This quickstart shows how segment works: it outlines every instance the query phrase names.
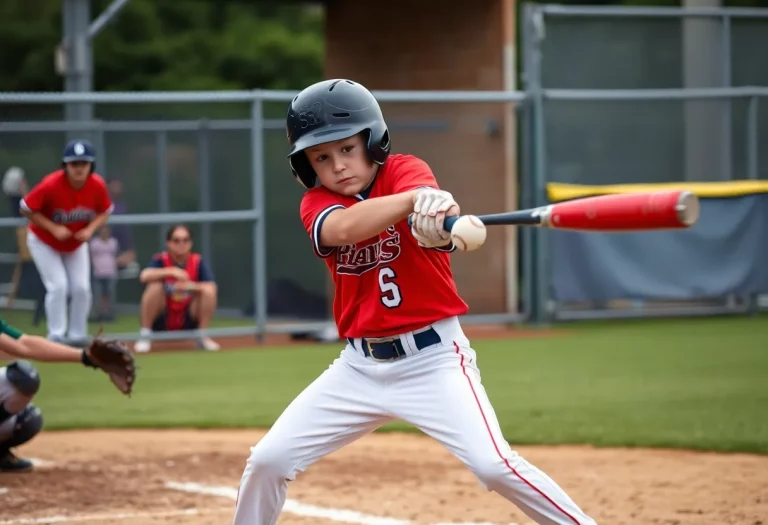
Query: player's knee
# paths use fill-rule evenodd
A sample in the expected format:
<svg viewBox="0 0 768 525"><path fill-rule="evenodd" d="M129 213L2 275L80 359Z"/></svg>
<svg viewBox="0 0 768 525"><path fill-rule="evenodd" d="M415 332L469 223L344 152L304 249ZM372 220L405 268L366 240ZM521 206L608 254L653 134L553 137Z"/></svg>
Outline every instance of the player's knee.
<svg viewBox="0 0 768 525"><path fill-rule="evenodd" d="M207 299L211 300L215 300L217 296L218 290L216 284L211 282L203 288L202 292L202 296Z"/></svg>
<svg viewBox="0 0 768 525"><path fill-rule="evenodd" d="M53 298L60 299L65 301L67 296L69 292L69 285L67 281L63 280L64 281L59 281L48 283L46 287L46 293Z"/></svg>
<svg viewBox="0 0 768 525"><path fill-rule="evenodd" d="M83 298L82 297L90 296L91 292L90 283L86 281L82 282L74 282L70 284L69 294L73 297Z"/></svg>
<svg viewBox="0 0 768 525"><path fill-rule="evenodd" d="M156 281L149 283L146 285L141 298L145 301L150 300L164 299L165 293L162 282Z"/></svg>
<svg viewBox="0 0 768 525"><path fill-rule="evenodd" d="M38 434L43 429L43 417L40 409L32 404L30 404L15 416L15 421L13 429L9 437L4 441L0 443L0 448L9 449L28 442Z"/></svg>
<svg viewBox="0 0 768 525"><path fill-rule="evenodd" d="M295 476L295 465L288 455L277 447L267 445L263 442L252 448L252 452L247 462L246 469L251 475L267 481L273 481L278 482L284 479L292 480Z"/></svg>
<svg viewBox="0 0 768 525"><path fill-rule="evenodd" d="M16 360L7 365L5 371L5 375L7 380L21 396L30 399L36 394L39 389L41 381L40 376L34 365L30 362L25 360Z"/></svg>
<svg viewBox="0 0 768 525"><path fill-rule="evenodd" d="M474 472L480 482L489 490L493 490L498 487L504 485L506 479L512 472L510 468L502 458L496 455L488 455L476 459L471 466L472 471Z"/></svg>

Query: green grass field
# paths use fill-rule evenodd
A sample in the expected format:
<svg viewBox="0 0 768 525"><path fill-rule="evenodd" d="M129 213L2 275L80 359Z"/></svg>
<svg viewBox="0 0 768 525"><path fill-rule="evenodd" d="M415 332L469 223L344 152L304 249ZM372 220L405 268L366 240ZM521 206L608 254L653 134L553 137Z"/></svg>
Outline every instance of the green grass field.
<svg viewBox="0 0 768 525"><path fill-rule="evenodd" d="M137 333L139 329L139 320L137 315L124 314L117 317L116 321L104 324L95 322L89 323L89 332L95 335L102 326L105 333L115 334L120 333ZM35 326L32 325L33 316L32 312L17 310L9 310L1 313L2 318L10 324L18 328L26 333L45 336L46 334L46 326L44 321ZM215 318L210 325L214 328L240 326L253 326L255 322L250 319L242 318L220 318Z"/></svg>
<svg viewBox="0 0 768 525"><path fill-rule="evenodd" d="M768 453L768 316L753 317L583 323L557 326L558 337L474 342L484 383L497 412L506 438L514 444L551 444L586 443L601 446L653 446ZM47 430L92 427L268 427L295 395L317 376L340 352L341 345L316 345L305 347L245 349L215 353L190 352L141 355L137 358L140 369L135 393L130 400L119 395L103 374L77 365L41 364L42 387L36 402L44 410ZM392 424L382 430L414 430L408 425Z"/></svg>

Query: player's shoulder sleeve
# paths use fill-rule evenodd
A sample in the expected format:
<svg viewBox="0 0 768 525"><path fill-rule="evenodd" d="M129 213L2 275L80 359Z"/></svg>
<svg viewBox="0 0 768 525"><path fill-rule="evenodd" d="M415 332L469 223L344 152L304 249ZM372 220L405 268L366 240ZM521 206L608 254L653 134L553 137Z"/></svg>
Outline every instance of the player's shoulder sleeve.
<svg viewBox="0 0 768 525"><path fill-rule="evenodd" d="M96 213L102 214L104 213L111 214L114 208L114 205L109 194L106 183L102 176L96 173L92 173L91 176L92 184L95 194Z"/></svg>
<svg viewBox="0 0 768 525"><path fill-rule="evenodd" d="M53 172L43 177L43 179L31 188L29 192L20 200L20 209L29 213L42 212L46 206L53 193L54 193L58 172Z"/></svg>
<svg viewBox="0 0 768 525"><path fill-rule="evenodd" d="M210 268L210 266L206 263L205 259L201 257L199 261L198 272L198 282L213 282L215 281L213 273Z"/></svg>
<svg viewBox="0 0 768 525"><path fill-rule="evenodd" d="M329 214L338 209L342 209L346 207L337 196L321 187L317 187L309 190L303 196L300 207L300 213L303 225L309 235L312 242L315 253L318 257L325 258L331 255L334 251L336 247L324 247L320 245L320 235L323 224Z"/></svg>
<svg viewBox="0 0 768 525"><path fill-rule="evenodd" d="M427 187L439 189L436 179L430 167L424 160L412 155L393 155L390 159L392 163L388 170L388 174L393 194L400 193L416 189L422 187Z"/></svg>
<svg viewBox="0 0 768 525"><path fill-rule="evenodd" d="M147 266L147 268L162 268L164 267L161 254L155 254L152 258Z"/></svg>

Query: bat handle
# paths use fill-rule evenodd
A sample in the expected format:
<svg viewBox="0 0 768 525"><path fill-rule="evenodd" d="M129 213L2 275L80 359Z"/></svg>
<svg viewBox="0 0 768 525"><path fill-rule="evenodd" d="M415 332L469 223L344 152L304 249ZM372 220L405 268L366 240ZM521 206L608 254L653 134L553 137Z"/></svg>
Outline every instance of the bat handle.
<svg viewBox="0 0 768 525"><path fill-rule="evenodd" d="M449 216L451 217L446 217L444 220L443 229L448 232L449 232L453 229L452 228L455 223L459 218L459 216Z"/></svg>
<svg viewBox="0 0 768 525"><path fill-rule="evenodd" d="M448 232L450 232L453 226L460 216L451 216L444 219L443 229ZM408 223L409 227L412 226L412 216L408 216Z"/></svg>

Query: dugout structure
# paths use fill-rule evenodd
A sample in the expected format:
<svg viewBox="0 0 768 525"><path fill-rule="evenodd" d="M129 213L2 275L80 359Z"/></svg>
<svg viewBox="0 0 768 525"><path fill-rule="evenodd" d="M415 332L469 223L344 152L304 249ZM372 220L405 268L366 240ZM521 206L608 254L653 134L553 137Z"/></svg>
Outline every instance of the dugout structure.
<svg viewBox="0 0 768 525"><path fill-rule="evenodd" d="M391 0L385 4L352 0L330 0L325 2L326 26L325 78L351 78L373 90L432 91L498 91L515 89L515 0L477 0L469 6L465 3L449 3L432 0L419 1ZM381 105L388 122L398 124L392 138L393 152L417 154L430 164L442 188L452 192L466 214L492 213L515 209L517 198L515 108L505 103L387 103ZM516 233L514 228L489 228L487 244L480 251L453 256L452 265L459 290L474 315L517 311L518 282Z"/></svg>

